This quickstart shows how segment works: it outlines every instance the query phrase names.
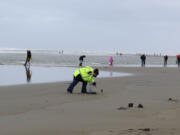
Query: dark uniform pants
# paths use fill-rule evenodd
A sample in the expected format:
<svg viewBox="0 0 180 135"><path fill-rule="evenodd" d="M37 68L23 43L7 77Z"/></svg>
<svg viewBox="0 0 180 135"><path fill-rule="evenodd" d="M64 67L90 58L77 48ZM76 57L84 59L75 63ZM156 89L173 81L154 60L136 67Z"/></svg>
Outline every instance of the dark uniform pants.
<svg viewBox="0 0 180 135"><path fill-rule="evenodd" d="M73 78L73 81L69 86L67 90L68 92L72 93L75 86L80 82L82 82L82 87L81 91L82 93L86 93L87 92L86 88L87 86L87 82L83 80L80 74L78 76Z"/></svg>

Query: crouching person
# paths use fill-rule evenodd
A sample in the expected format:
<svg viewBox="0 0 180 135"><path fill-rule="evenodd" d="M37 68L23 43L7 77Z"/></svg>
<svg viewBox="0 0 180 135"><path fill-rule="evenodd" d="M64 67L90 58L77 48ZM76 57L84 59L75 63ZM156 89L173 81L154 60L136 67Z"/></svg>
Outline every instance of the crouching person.
<svg viewBox="0 0 180 135"><path fill-rule="evenodd" d="M98 76L99 72L99 70L97 68L93 69L92 67L86 66L88 67L83 67L78 69L75 71L73 77L74 75L73 81L70 85L67 90L68 93L72 93L73 92L73 88L79 83L77 82L82 82L82 86L81 93L87 93L87 85L88 83L92 83L95 87L96 85L95 78Z"/></svg>

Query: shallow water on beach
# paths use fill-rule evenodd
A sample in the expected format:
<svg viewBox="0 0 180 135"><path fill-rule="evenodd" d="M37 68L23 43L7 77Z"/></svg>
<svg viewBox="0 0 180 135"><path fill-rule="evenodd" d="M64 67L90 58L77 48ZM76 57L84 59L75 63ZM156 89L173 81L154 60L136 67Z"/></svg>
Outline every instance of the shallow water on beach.
<svg viewBox="0 0 180 135"><path fill-rule="evenodd" d="M0 86L4 86L21 84L34 83L39 83L54 82L71 81L73 78L73 74L76 68L64 67L43 67L33 66L29 68L31 69L26 68L23 66L13 66L1 65L0 68L0 76L1 74L0 81ZM112 72L108 72L100 71L98 78L107 77L113 77L128 76L132 74L124 73Z"/></svg>

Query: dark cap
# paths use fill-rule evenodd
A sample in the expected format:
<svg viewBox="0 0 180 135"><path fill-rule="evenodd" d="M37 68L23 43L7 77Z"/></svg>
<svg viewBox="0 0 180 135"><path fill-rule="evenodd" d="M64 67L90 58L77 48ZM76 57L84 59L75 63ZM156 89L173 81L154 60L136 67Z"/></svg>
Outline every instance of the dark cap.
<svg viewBox="0 0 180 135"><path fill-rule="evenodd" d="M95 68L97 69L94 69L94 73L97 75L99 75L99 69Z"/></svg>

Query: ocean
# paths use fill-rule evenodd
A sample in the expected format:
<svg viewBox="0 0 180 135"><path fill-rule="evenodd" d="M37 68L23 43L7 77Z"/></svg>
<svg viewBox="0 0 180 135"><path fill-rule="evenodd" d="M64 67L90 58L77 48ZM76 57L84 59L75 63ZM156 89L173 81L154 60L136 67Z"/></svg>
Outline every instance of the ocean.
<svg viewBox="0 0 180 135"><path fill-rule="evenodd" d="M32 50L32 60L31 64L37 66L78 66L79 64L79 56L82 55L86 55L86 58L84 58L83 66L108 66L109 64L109 57L113 55L114 61L113 66L133 66L137 67L140 66L141 61L140 60L140 55L138 54L121 54L121 55L114 52L92 52L88 51L70 52L55 50ZM15 50L11 49L11 50L7 49L5 50L0 49L0 65L20 65L24 64L26 57L26 50ZM146 64L151 67L162 67L163 65L163 56L149 55L147 55ZM175 67L176 65L176 57L174 56L169 56L168 62L168 66L171 67Z"/></svg>

